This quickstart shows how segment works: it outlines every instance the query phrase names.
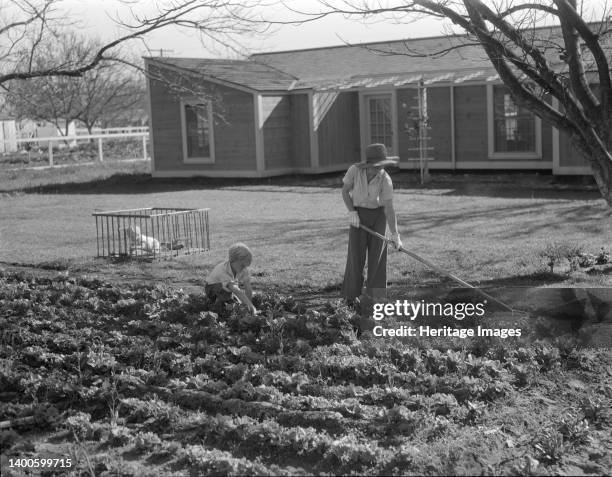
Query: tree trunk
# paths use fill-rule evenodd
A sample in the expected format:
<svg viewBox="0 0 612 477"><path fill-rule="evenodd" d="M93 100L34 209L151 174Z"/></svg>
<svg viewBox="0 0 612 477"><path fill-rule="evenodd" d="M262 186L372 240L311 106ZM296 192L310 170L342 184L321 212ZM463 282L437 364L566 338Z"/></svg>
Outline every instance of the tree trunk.
<svg viewBox="0 0 612 477"><path fill-rule="evenodd" d="M589 141L587 144L580 140L572 140L574 145L584 156L590 163L594 178L603 198L611 208L612 206L612 156L610 152L612 144L605 144L599 141Z"/></svg>
<svg viewBox="0 0 612 477"><path fill-rule="evenodd" d="M88 134L91 135L94 133L92 131L94 126L93 122L92 124L91 124L85 123L86 127L88 131ZM87 141L90 143L93 143L95 139L91 138Z"/></svg>
<svg viewBox="0 0 612 477"><path fill-rule="evenodd" d="M570 136L570 141L574 148L578 150L590 165L594 179L603 198L612 210L612 133L600 127L589 125L582 128Z"/></svg>
<svg viewBox="0 0 612 477"><path fill-rule="evenodd" d="M609 155L604 152L596 150L590 160L594 178L601 193L604 199L611 208L612 206L612 161L610 161Z"/></svg>
<svg viewBox="0 0 612 477"><path fill-rule="evenodd" d="M69 130L71 122L72 121L67 120L66 119L65 124L64 136L68 136L69 134ZM66 146L69 147L69 142L66 140L63 141Z"/></svg>

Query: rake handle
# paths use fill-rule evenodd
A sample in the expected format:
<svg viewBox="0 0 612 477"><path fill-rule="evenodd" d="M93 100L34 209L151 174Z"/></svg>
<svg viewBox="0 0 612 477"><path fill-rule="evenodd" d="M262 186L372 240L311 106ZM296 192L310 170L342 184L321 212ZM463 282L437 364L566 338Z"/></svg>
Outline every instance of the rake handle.
<svg viewBox="0 0 612 477"><path fill-rule="evenodd" d="M447 277L460 284L465 287L472 289L484 297L500 305L506 309L512 312L516 311L504 303L492 296L473 285L440 268L436 265L423 258L415 253L405 249L403 246L399 246L398 250L408 255L414 259L422 263L439 274ZM393 241L364 225L360 224L360 228L386 242L388 243Z"/></svg>

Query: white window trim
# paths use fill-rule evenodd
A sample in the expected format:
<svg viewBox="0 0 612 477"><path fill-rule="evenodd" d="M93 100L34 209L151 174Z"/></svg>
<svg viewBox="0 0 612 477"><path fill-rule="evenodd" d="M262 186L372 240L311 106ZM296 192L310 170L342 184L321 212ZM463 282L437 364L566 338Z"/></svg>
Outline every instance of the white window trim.
<svg viewBox="0 0 612 477"><path fill-rule="evenodd" d="M542 159L542 129L541 120L536 114L534 123L535 129L535 151L523 152L495 152L494 120L494 102L493 89L494 85L486 84L487 102L487 118L488 140L488 158L491 159Z"/></svg>
<svg viewBox="0 0 612 477"><path fill-rule="evenodd" d="M212 101L206 101L208 111L209 131L210 157L188 157L187 154L188 149L187 146L187 134L186 127L185 106L192 105L203 104L202 100L191 99L193 100L181 100L180 103L181 128L182 140L183 163L188 164L213 164L215 161L214 129L212 106Z"/></svg>
<svg viewBox="0 0 612 477"><path fill-rule="evenodd" d="M399 156L398 119L397 96L397 89L379 89L374 88L366 90L359 90L359 97L360 134L361 138L361 160L365 162L365 150L369 142L368 131L369 133L369 119L366 114L367 110L367 98L374 96L389 96L391 100L393 145L393 151L389 151L390 157L397 157Z"/></svg>

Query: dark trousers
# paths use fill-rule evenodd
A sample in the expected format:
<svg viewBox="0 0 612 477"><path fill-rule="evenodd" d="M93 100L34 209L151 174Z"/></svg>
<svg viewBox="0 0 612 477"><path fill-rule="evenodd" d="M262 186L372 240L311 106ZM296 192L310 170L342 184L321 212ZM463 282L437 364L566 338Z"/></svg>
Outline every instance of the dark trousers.
<svg viewBox="0 0 612 477"><path fill-rule="evenodd" d="M374 236L362 229L349 226L349 239L347 259L342 290L342 297L351 300L361 295L362 291L364 275L364 267L367 253L368 262L366 286L366 294L375 299L379 298L386 299L386 267L387 251L386 242ZM386 216L384 212L384 206L376 209L356 208L362 224L382 235L386 233Z"/></svg>
<svg viewBox="0 0 612 477"><path fill-rule="evenodd" d="M231 303L233 298L233 293L223 289L222 283L217 283L213 284L205 284L205 293L211 303L211 311L218 313L222 313L225 307L225 303Z"/></svg>

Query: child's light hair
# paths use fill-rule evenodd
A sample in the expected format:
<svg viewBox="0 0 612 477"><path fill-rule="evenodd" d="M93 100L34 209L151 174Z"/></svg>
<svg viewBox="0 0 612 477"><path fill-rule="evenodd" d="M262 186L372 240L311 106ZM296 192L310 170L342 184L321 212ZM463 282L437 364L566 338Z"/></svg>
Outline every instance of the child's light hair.
<svg viewBox="0 0 612 477"><path fill-rule="evenodd" d="M243 243L236 243L229 247L229 258L230 262L234 262L243 260L250 264L252 261L252 254L249 248Z"/></svg>

